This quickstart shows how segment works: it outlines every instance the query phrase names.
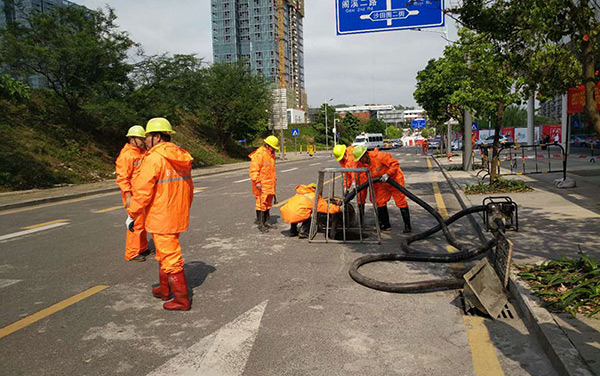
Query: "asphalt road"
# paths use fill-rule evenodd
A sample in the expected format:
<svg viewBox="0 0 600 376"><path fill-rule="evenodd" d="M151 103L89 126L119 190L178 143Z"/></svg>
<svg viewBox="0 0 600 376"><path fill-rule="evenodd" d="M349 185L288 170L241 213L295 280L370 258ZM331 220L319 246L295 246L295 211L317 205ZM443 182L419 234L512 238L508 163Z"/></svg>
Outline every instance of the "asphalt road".
<svg viewBox="0 0 600 376"><path fill-rule="evenodd" d="M118 192L0 213L0 361L3 375L113 375L181 374L226 375L554 375L549 362L518 316L516 309L509 305L509 318L494 320L464 315L458 291L403 295L374 291L354 283L347 274L350 263L364 253L396 251L403 226L399 210L390 204L393 230L383 235L381 245L317 244L286 236L289 227L280 221L278 208L271 211L280 228L261 235L254 226L254 203L246 171L238 171L195 180L196 192L192 210L190 230L181 236L188 281L194 292L191 312L170 312L162 309L162 302L152 297L150 287L158 282L158 265L152 258L142 263L124 262L125 214ZM402 149L391 152L401 163L409 189L439 209L454 213L460 208L440 172L412 149ZM337 166L334 160L323 156L278 166L278 197L281 202L293 195L295 185L316 182L319 169ZM469 265L450 267L441 265L387 263L364 266L364 273L388 281L414 280L443 275ZM435 224L425 211L410 203L414 231L424 230ZM477 239L468 221L463 219L452 229L465 241ZM417 245L425 250L448 252L443 240L437 237ZM366 215L370 224L374 221L372 212Z"/></svg>

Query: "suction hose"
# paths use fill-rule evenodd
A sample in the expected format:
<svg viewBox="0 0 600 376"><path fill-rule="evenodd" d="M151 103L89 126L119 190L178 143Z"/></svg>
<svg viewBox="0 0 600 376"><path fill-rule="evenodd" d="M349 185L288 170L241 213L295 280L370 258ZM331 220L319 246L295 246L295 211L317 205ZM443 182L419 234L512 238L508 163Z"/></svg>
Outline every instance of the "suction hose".
<svg viewBox="0 0 600 376"><path fill-rule="evenodd" d="M355 260L350 267L349 274L355 281L367 287L383 291L401 293L412 293L462 288L464 280L457 278L397 283L382 282L362 275L358 270L361 266L372 262L383 261L409 261L443 263L455 263L476 257L486 252L495 245L495 240L491 240L478 247L471 249L466 245L460 243L448 230L448 226L464 216L487 210L485 205L477 206L466 209L457 213L445 221L437 211L424 201L393 180L388 179L386 183L391 185L431 214L437 220L438 225L421 233L412 235L402 240L401 248L406 254L390 253L365 255ZM424 239L442 230L447 242L460 251L450 254L432 254L421 252L410 247L411 243ZM358 192L368 188L368 181L356 187L356 189L348 192L344 198L344 203L350 202ZM382 184L380 178L372 179L373 183Z"/></svg>

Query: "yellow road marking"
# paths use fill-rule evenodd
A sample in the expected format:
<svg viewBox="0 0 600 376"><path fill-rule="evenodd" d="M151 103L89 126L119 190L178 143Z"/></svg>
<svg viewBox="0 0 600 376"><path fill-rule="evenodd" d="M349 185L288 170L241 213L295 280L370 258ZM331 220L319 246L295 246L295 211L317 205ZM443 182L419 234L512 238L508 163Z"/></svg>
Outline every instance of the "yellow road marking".
<svg viewBox="0 0 600 376"><path fill-rule="evenodd" d="M291 197L275 205L272 206L275 208L277 208L282 206L286 204L291 198ZM325 181L323 185L325 185L333 181L335 179L333 178L326 181ZM342 176L340 175L336 177L335 180L339 179Z"/></svg>
<svg viewBox="0 0 600 376"><path fill-rule="evenodd" d="M198 187L194 189L194 193L197 193L204 190L208 188L209 187Z"/></svg>
<svg viewBox="0 0 600 376"><path fill-rule="evenodd" d="M0 329L0 339L9 335L34 323L49 316L74 304L103 290L109 287L105 285L98 285L51 306Z"/></svg>
<svg viewBox="0 0 600 376"><path fill-rule="evenodd" d="M104 209L103 209L92 211L92 213L97 214L105 213L108 212L120 209L124 209L123 205L118 205L120 206L115 206Z"/></svg>
<svg viewBox="0 0 600 376"><path fill-rule="evenodd" d="M67 204L72 203L85 201L114 195L119 194L120 196L120 192L114 192L108 193L101 194L85 197L56 202L21 208L3 211L0 211L0 216L5 215L19 213L38 209L48 207Z"/></svg>
<svg viewBox="0 0 600 376"><path fill-rule="evenodd" d="M489 334L484 322L484 318L475 316L463 316L463 320L466 328L469 343L471 350L475 374L479 376L502 376L504 375L493 344L491 341Z"/></svg>
<svg viewBox="0 0 600 376"><path fill-rule="evenodd" d="M60 220L55 220L38 224L28 226L20 228L25 230L29 229L33 229L38 228L57 223L61 223L68 222L68 220L64 219L58 219Z"/></svg>
<svg viewBox="0 0 600 376"><path fill-rule="evenodd" d="M467 334L476 376L502 376L504 375L493 344L491 341L489 333L484 323L484 319L481 317L463 315L463 319ZM447 219L449 216L445 203L437 182L432 182L437 207L442 218ZM450 254L459 250L448 244L446 248ZM429 158L427 158L428 169L432 170L433 168Z"/></svg>

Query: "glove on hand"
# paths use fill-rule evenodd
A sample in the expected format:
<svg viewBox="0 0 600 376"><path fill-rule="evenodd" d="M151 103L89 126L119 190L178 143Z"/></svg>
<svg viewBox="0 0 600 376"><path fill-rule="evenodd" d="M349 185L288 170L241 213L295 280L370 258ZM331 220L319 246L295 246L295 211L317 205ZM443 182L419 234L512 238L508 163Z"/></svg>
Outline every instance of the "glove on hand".
<svg viewBox="0 0 600 376"><path fill-rule="evenodd" d="M380 181L383 182L387 182L387 181L389 177L387 174L385 174L381 176Z"/></svg>
<svg viewBox="0 0 600 376"><path fill-rule="evenodd" d="M126 225L127 229L131 232L134 232L134 219L132 217L128 216L126 220Z"/></svg>

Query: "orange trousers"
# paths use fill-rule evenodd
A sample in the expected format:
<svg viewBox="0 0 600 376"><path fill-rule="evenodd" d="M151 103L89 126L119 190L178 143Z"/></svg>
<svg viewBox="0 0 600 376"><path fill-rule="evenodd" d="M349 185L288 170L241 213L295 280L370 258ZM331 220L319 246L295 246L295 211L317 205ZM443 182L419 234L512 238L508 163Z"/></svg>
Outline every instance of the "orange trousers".
<svg viewBox="0 0 600 376"><path fill-rule="evenodd" d="M182 256L182 252L179 240L179 233L171 234L157 234L153 233L152 237L154 241L156 249L156 254L155 259L159 262L161 270L168 274L177 273L183 271L184 260Z"/></svg>
<svg viewBox="0 0 600 376"><path fill-rule="evenodd" d="M408 207L405 195L395 188L390 185L386 183L378 183L374 185L376 204L377 207L381 207L386 206L388 201L393 197L397 207L401 208ZM399 175L390 179L394 180L398 183L403 187L405 187L404 176L399 174Z"/></svg>
<svg viewBox="0 0 600 376"><path fill-rule="evenodd" d="M259 192L258 190L254 192L256 200L255 209L259 211L264 211L269 210L272 206L272 204L274 196L273 194L263 194L260 190Z"/></svg>
<svg viewBox="0 0 600 376"><path fill-rule="evenodd" d="M145 230L145 220L144 215L137 217L134 223L134 233L126 229L126 242L125 259L129 260L137 256L142 252L146 251L148 248L147 232Z"/></svg>

